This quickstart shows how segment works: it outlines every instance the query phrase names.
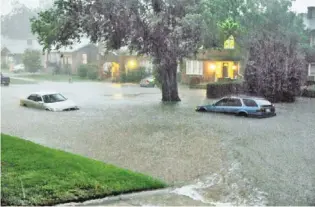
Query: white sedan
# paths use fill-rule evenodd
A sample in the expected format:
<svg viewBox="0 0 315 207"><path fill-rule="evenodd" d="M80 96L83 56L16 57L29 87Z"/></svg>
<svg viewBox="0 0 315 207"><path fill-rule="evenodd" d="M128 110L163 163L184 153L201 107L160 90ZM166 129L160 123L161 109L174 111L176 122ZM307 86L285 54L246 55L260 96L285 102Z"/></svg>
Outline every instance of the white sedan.
<svg viewBox="0 0 315 207"><path fill-rule="evenodd" d="M67 111L78 110L79 108L73 101L69 100L62 95L62 94L55 92L34 92L36 93L32 93L25 99L21 99L20 101L20 105L25 107L29 107L46 110L49 111Z"/></svg>

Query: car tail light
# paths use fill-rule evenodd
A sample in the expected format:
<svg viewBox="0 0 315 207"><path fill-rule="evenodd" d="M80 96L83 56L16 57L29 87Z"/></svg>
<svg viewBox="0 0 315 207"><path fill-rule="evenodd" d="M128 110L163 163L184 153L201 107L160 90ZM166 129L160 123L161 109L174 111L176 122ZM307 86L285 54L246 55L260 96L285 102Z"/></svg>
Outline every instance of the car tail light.
<svg viewBox="0 0 315 207"><path fill-rule="evenodd" d="M257 112L266 112L266 109L265 108L261 108L257 110L255 111Z"/></svg>

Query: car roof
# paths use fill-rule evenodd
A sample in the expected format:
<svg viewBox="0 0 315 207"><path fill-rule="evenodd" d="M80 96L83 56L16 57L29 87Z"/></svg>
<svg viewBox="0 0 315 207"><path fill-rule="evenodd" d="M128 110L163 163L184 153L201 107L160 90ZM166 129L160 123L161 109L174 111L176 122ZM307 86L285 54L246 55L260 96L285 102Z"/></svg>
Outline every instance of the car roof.
<svg viewBox="0 0 315 207"><path fill-rule="evenodd" d="M31 94L42 95L40 96L51 94L58 94L58 92L54 91L40 91L31 93Z"/></svg>
<svg viewBox="0 0 315 207"><path fill-rule="evenodd" d="M265 98L256 96L241 95L235 96L236 95L232 96L227 96L223 98L236 98L247 99L262 100L267 100Z"/></svg>

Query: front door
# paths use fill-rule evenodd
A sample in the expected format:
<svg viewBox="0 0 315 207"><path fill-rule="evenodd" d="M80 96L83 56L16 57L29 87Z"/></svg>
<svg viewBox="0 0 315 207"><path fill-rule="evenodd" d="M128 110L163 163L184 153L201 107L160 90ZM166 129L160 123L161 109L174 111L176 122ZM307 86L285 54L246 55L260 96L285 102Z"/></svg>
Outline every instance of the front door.
<svg viewBox="0 0 315 207"><path fill-rule="evenodd" d="M223 77L224 78L230 77L228 75L228 63L223 63L222 73Z"/></svg>

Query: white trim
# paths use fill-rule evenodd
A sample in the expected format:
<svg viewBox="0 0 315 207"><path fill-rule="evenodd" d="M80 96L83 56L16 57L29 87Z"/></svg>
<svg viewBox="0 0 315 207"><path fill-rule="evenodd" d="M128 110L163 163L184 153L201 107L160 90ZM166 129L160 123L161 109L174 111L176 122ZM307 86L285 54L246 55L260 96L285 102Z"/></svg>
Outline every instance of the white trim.
<svg viewBox="0 0 315 207"><path fill-rule="evenodd" d="M193 60L185 60L186 64L186 75L201 75L202 77L203 73L203 61Z"/></svg>
<svg viewBox="0 0 315 207"><path fill-rule="evenodd" d="M315 76L315 62L311 62L313 63L309 63L308 74L308 76Z"/></svg>

